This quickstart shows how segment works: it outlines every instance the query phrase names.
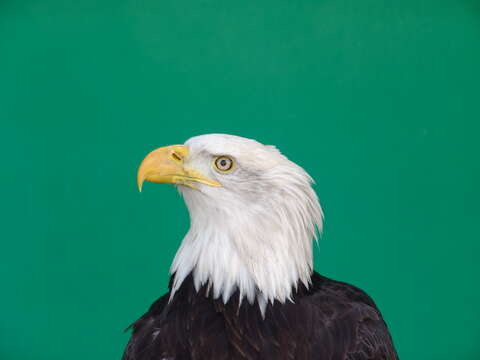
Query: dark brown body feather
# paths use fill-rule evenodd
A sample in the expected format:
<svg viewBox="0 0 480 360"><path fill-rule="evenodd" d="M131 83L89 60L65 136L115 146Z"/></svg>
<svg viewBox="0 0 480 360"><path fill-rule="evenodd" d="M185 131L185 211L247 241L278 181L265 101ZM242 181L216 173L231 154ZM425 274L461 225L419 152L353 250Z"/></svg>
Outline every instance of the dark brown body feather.
<svg viewBox="0 0 480 360"><path fill-rule="evenodd" d="M309 290L302 286L294 293L293 302L268 304L263 319L257 304L250 305L245 299L239 308L237 293L225 305L221 299L215 300L208 296L206 287L196 293L191 275L186 279L169 304L169 292L155 302L146 314L132 325L133 333L124 353L123 360L274 360L314 360L398 360L397 355L385 323L371 298L358 288L344 283L333 281L314 272Z"/></svg>

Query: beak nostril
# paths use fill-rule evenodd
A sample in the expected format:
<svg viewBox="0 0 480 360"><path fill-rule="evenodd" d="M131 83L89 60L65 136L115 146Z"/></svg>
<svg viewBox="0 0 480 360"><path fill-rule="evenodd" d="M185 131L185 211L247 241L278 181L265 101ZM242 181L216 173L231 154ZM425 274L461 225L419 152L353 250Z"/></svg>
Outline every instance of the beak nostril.
<svg viewBox="0 0 480 360"><path fill-rule="evenodd" d="M174 160L178 161L182 161L182 159L176 152L172 152L172 156Z"/></svg>

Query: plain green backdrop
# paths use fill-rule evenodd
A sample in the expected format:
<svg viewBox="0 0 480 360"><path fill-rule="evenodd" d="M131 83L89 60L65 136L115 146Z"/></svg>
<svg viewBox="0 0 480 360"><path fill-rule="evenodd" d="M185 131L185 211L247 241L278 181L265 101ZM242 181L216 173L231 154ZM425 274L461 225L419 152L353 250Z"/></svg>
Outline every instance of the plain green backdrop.
<svg viewBox="0 0 480 360"><path fill-rule="evenodd" d="M119 359L129 335L121 332L166 290L170 263L188 227L188 213L173 187L147 184L139 195L135 183L136 169L146 153L159 146L178 143L201 133L221 132L250 137L278 147L313 176L326 216L325 232L315 255L315 268L329 277L353 283L370 293L384 313L400 355L404 360L480 360L479 218L480 44L480 2L472 0L299 0L295 1L159 0L1 0L0 5L1 237L0 266L0 360Z"/></svg>

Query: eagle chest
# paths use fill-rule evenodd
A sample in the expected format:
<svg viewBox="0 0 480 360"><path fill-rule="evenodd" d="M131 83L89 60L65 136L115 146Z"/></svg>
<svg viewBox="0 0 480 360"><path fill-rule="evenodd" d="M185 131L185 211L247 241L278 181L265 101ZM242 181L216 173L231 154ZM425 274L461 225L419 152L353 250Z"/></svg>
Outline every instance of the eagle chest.
<svg viewBox="0 0 480 360"><path fill-rule="evenodd" d="M166 352L173 355L175 359L189 359L193 360L214 359L310 359L312 348L312 321L308 319L305 307L293 304L268 304L263 318L257 304L251 305L244 302L240 307L234 302L225 304L221 302L201 297L195 303L181 306L172 303L172 309L166 309L168 312L161 328L161 336L157 336Z"/></svg>

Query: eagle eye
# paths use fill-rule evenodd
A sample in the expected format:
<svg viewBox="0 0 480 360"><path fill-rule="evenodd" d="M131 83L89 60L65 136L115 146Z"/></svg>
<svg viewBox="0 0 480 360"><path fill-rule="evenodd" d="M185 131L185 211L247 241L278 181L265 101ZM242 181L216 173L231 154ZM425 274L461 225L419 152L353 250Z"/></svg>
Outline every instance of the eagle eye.
<svg viewBox="0 0 480 360"><path fill-rule="evenodd" d="M215 168L219 171L224 173L229 171L233 169L234 163L233 159L227 156L218 156L215 160L214 162Z"/></svg>

